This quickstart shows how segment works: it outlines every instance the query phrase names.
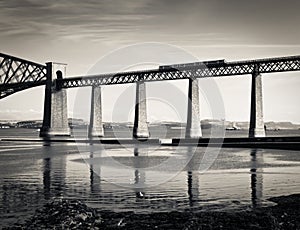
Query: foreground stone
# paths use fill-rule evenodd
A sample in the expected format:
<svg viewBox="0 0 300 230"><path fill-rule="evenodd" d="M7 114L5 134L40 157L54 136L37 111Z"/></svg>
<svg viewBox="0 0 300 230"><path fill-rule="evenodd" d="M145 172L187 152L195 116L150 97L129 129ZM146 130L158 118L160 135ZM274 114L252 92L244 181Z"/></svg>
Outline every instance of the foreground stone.
<svg viewBox="0 0 300 230"><path fill-rule="evenodd" d="M54 201L47 204L41 209L36 211L33 217L28 220L23 224L17 224L12 228L23 229L144 229L226 229L230 230L239 229L270 229L274 230L289 229L300 229L300 194L277 197L269 200L277 203L276 206L257 209L252 211L226 212L176 212L155 213L147 214L136 214L132 212L126 212L118 213L106 211L98 211L88 207L84 204L75 200L64 200Z"/></svg>
<svg viewBox="0 0 300 230"><path fill-rule="evenodd" d="M46 204L43 208L36 211L33 217L26 221L22 224L17 224L12 228L17 229L97 229L97 225L101 224L101 217L97 214L95 209L90 208L81 202L76 200L56 200Z"/></svg>

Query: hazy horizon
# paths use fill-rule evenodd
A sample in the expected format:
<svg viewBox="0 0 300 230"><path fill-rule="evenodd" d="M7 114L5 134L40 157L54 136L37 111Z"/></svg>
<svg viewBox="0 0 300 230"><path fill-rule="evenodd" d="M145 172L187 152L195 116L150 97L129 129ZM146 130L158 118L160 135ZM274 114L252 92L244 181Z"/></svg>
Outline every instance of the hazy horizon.
<svg viewBox="0 0 300 230"><path fill-rule="evenodd" d="M179 123L177 124L187 123L184 121L182 122L178 121L160 120L153 120L149 121L149 120L146 122L154 124L165 123ZM0 122L5 122L5 121L9 122L13 122L32 121L38 121L42 122L44 120L40 119L35 120L33 119L26 120L20 119L14 120L6 119L8 120L2 119L0 119ZM115 124L120 123L130 123L134 124L134 121L113 121L115 122L109 121L103 121L104 124L107 123ZM288 121L263 121L266 123L273 123L271 122L278 123L290 123L294 125L300 125L300 123L295 123ZM239 121L227 120L223 120L224 122L235 123L249 123L249 121ZM201 119L201 122L220 121L222 120L217 120L206 118L208 119ZM70 120L74 119L75 120L81 120L84 122L89 123L89 120L87 120L79 118L71 118L69 117Z"/></svg>

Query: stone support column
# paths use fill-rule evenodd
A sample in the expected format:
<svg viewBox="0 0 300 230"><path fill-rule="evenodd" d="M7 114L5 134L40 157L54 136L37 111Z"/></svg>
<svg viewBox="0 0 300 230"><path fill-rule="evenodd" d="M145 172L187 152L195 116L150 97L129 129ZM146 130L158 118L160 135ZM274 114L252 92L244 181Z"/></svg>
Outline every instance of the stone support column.
<svg viewBox="0 0 300 230"><path fill-rule="evenodd" d="M201 128L199 102L199 89L198 80L196 79L189 79L188 98L188 112L186 130L186 138L198 138L202 137L202 132Z"/></svg>
<svg viewBox="0 0 300 230"><path fill-rule="evenodd" d="M90 118L89 133L89 137L100 137L104 136L104 131L102 121L102 104L101 91L101 87L99 86L94 86L92 87L91 98L91 109Z"/></svg>
<svg viewBox="0 0 300 230"><path fill-rule="evenodd" d="M251 138L256 137L265 137L264 121L263 116L263 105L262 84L262 76L256 69L252 75L251 100L250 121L249 134L250 139Z"/></svg>
<svg viewBox="0 0 300 230"><path fill-rule="evenodd" d="M44 113L43 124L40 134L40 136L46 137L47 136L70 136L70 130L68 122L67 93L66 89L61 89L56 80L61 79L66 75L66 64L57 63L49 62L51 63L46 63L47 67L47 79L45 91Z"/></svg>
<svg viewBox="0 0 300 230"><path fill-rule="evenodd" d="M133 131L133 137L136 138L147 138L149 137L149 133L147 121L147 114L146 95L146 87L145 82L137 82L136 85L136 96L135 115Z"/></svg>

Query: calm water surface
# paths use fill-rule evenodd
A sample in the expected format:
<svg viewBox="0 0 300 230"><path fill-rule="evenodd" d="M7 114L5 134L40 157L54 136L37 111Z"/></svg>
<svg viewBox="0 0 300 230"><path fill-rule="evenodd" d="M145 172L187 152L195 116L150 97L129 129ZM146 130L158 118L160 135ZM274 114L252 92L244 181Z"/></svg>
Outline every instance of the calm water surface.
<svg viewBox="0 0 300 230"><path fill-rule="evenodd" d="M90 206L104 210L146 212L178 210L192 210L197 211L214 210L249 209L273 204L267 201L269 197L292 194L300 192L300 151L253 149L222 149L218 156L216 149L211 149L209 153L205 153L207 148L142 146L95 145L68 143L17 142L0 141L0 204L1 226L6 226L31 214L49 200L55 198L76 198L84 201ZM37 137L37 133L33 130L0 130L0 139L6 137ZM212 163L208 170L203 170Z"/></svg>

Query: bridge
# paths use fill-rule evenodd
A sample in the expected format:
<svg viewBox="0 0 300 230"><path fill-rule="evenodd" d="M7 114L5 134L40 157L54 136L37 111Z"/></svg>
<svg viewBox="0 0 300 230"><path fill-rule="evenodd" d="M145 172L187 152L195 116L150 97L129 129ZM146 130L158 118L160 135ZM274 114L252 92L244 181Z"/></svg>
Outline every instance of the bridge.
<svg viewBox="0 0 300 230"><path fill-rule="evenodd" d="M11 56L6 54L0 53L0 99L8 96L12 94L29 88L46 84L47 74L46 70L46 66L36 63L19 58Z"/></svg>
<svg viewBox="0 0 300 230"><path fill-rule="evenodd" d="M198 78L224 77L238 75L252 75L251 100L249 135L250 138L265 136L263 113L262 73L271 73L293 71L300 71L300 56L294 56L231 62L227 62L224 60L219 60L169 65L161 66L157 69L138 71L134 71L73 77L66 77L66 64L50 62L43 65L15 57L6 54L0 53L0 99L8 96L14 93L36 86L45 85L45 95L43 125L40 134L42 136L71 135L68 124L67 103L67 89L77 87L92 87L90 122L89 131L89 137L104 136L102 118L101 85L125 84L132 83L136 83L136 100L133 137L138 138L149 138L149 133L147 122L147 116L146 83L153 81L175 80L184 79L189 80L188 95L188 112L186 130L186 138L202 138L199 108L199 87L197 81Z"/></svg>

